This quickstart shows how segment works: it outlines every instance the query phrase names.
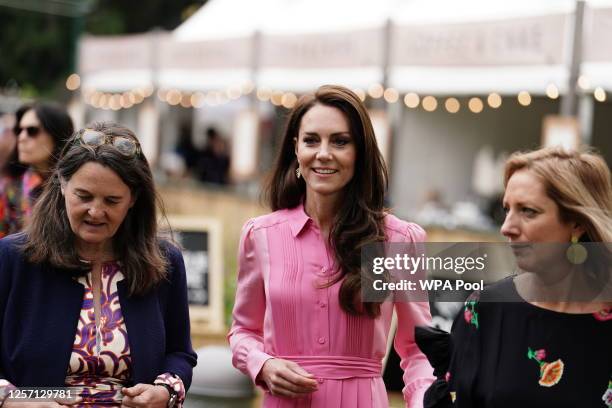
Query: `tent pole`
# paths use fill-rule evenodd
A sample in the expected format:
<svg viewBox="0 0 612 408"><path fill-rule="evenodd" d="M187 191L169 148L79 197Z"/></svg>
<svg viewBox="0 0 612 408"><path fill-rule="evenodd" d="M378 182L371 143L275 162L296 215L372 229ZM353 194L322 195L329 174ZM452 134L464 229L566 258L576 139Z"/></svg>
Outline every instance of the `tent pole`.
<svg viewBox="0 0 612 408"><path fill-rule="evenodd" d="M560 112L561 116L576 116L578 112L577 93L577 83L580 75L582 55L582 42L585 2L584 0L577 0L575 10L573 32L573 39L571 51L571 58L569 68L569 80L567 94L562 98Z"/></svg>

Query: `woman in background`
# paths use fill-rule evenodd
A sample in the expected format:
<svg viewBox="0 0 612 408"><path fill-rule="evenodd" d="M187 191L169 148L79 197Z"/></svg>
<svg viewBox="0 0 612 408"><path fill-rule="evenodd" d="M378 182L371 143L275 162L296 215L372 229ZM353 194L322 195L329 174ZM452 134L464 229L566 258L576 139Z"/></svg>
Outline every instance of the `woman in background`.
<svg viewBox="0 0 612 408"><path fill-rule="evenodd" d="M4 180L0 182L4 186L0 191L0 237L20 231L27 223L31 216L33 205L41 192L44 181L48 178L55 163L66 141L73 133L73 123L66 110L56 105L48 103L38 103L31 105L25 105L19 108L16 113L16 122L14 133L17 138L17 159L22 169L16 168L15 155L8 164L14 168L9 173L3 176Z"/></svg>
<svg viewBox="0 0 612 408"><path fill-rule="evenodd" d="M5 114L0 117L0 238L8 234L19 230L19 220L14 214L15 210L18 206L18 199L20 191L20 184L21 176L26 169L18 163L17 138L14 133L15 123L15 119L13 115Z"/></svg>

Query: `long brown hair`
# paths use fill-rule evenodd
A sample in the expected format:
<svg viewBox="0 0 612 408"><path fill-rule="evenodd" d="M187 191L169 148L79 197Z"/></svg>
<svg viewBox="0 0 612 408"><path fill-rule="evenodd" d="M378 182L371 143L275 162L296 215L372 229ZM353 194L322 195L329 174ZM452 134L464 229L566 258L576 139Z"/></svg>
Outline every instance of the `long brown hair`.
<svg viewBox="0 0 612 408"><path fill-rule="evenodd" d="M344 189L345 196L335 217L329 238L339 269L329 285L342 281L339 293L339 302L343 310L349 314L375 317L380 314L380 302L361 302L361 251L366 244L385 241L384 218L385 214L384 201L388 178L387 169L377 144L372 124L365 107L357 95L348 89L340 86L326 85L317 89L315 93L302 96L290 112L285 129L281 147L266 190L268 204L274 210L296 207L305 199L306 187L304 180L296 177L295 171L298 165L294 149L294 138L298 137L301 121L305 113L314 106L318 104L336 108L342 112L348 120L351 134L356 146L357 151L354 176Z"/></svg>
<svg viewBox="0 0 612 408"><path fill-rule="evenodd" d="M75 245L75 236L71 229L61 188L61 180L67 181L85 164L89 162L99 163L115 172L130 189L135 201L113 238L113 246L114 254L121 263L121 269L127 280L130 295L142 295L166 277L167 261L163 255L157 235L157 207L163 213L163 207L154 187L153 177L148 163L143 154L139 152L132 157L126 157L111 145L103 145L96 147L82 145L78 140L83 129L72 136L65 147L53 172L46 184L42 194L34 208L31 222L25 231L27 239L22 248L28 260L33 263L48 263L55 267L68 270L76 274L82 274L89 270L90 266L79 258ZM120 136L130 138L137 142L137 138L132 131L118 124L107 122L90 124L87 128L112 136Z"/></svg>

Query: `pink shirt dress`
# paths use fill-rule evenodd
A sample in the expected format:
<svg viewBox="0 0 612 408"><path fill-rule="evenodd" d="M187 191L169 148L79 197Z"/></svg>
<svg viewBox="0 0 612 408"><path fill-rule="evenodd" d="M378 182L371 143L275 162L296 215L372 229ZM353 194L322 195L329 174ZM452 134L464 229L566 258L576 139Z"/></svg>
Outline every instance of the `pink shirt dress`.
<svg viewBox="0 0 612 408"><path fill-rule="evenodd" d="M394 307L398 317L398 329L393 345L401 357L404 385L403 393L407 408L423 407L423 394L433 380L433 370L414 342L414 326L429 325L431 320L428 302L393 303L389 301L382 304L380 317L374 319L364 316L352 316L342 311L338 300L339 282L330 287L321 287L321 283L331 278L334 270L334 257L322 238L319 230L300 204L297 208L281 210L248 221L243 228L240 242L238 280L232 327L228 336L235 366L254 381L266 360L276 357L294 361L316 377L319 384L318 389L306 397L295 399L265 394L263 408L307 407L312 408L384 408L389 406L386 390L381 375L382 367L381 362L384 356ZM405 222L389 214L385 219L388 242L421 242L425 240L425 232L415 224Z"/></svg>

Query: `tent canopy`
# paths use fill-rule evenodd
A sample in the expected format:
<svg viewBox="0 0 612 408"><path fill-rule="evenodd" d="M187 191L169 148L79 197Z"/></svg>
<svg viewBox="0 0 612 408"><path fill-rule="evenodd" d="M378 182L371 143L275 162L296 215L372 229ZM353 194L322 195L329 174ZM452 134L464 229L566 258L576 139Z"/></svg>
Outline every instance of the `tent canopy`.
<svg viewBox="0 0 612 408"><path fill-rule="evenodd" d="M463 1L449 0L210 0L207 4L152 49L159 53L155 74L148 75L160 87L188 90L219 90L253 80L258 86L287 91L305 91L324 83L339 83L352 87L366 88L372 84L383 82L401 92L413 91L440 94L482 93L494 91L509 94L524 90L543 95L547 86L553 82L563 93L567 86L575 0L467 0ZM604 39L612 37L612 0L589 0L585 23L584 73L592 77L592 83L612 90L612 83L607 74L612 66L612 55ZM123 88L133 75L116 76L116 66L86 74L83 82L98 87Z"/></svg>

